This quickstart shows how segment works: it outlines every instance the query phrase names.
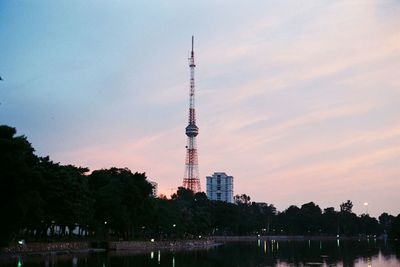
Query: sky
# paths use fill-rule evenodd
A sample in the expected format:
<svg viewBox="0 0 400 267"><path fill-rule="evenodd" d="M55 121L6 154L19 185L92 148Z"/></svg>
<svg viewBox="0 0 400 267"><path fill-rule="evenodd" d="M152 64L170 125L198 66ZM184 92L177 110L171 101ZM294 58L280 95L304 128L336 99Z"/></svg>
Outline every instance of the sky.
<svg viewBox="0 0 400 267"><path fill-rule="evenodd" d="M313 201L322 208L335 207L349 199L354 203L353 211L378 216L383 212L396 215L400 213L400 3L396 0L291 1L215 1L207 0L199 1L57 0L20 0L16 1L0 1L0 75L4 80L0 82L0 123L16 127L19 135L26 135L40 156L50 155L52 161L97 169L114 167L127 167L133 171L145 172L149 179L158 182L159 193L170 195L183 183L186 137L184 131L188 121L189 81L188 60L191 36L195 35L196 78L196 111L199 134L197 138L201 186L205 190L205 177L219 170L234 176L234 194L249 194L254 201L272 203L280 210Z"/></svg>

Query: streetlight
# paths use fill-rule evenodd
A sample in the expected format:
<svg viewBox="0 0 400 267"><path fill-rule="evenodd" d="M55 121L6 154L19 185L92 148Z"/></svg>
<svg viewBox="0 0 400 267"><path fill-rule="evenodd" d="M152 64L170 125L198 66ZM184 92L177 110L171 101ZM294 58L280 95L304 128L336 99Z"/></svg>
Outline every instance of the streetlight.
<svg viewBox="0 0 400 267"><path fill-rule="evenodd" d="M366 215L368 215L368 202L364 202L364 204L366 211Z"/></svg>

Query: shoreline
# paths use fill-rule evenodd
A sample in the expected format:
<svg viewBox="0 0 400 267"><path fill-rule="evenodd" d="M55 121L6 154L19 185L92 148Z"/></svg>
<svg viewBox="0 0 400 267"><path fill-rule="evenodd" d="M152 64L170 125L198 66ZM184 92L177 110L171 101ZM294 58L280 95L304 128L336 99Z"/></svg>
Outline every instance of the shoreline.
<svg viewBox="0 0 400 267"><path fill-rule="evenodd" d="M316 236L210 236L202 239L180 240L150 241L119 241L97 242L80 241L70 242L35 242L29 243L22 247L16 245L3 248L0 253L0 260L9 258L28 257L46 256L51 255L80 254L90 253L109 252L116 254L138 254L161 250L164 251L173 251L205 249L211 248L225 243L234 242L250 242L259 240L276 241L324 241L347 240L359 241L360 240L368 240L367 236L357 237ZM371 237L371 239L383 240L385 238L380 236L378 237ZM100 243L103 247L98 247Z"/></svg>
<svg viewBox="0 0 400 267"><path fill-rule="evenodd" d="M340 237L334 236L324 236L290 235L289 236L283 235L277 235L273 236L272 235L268 236L217 236L209 237L218 242L226 242L255 241L259 240L276 241L309 241L307 240L316 241L326 241L347 240L351 240L355 241L362 240L367 240L372 239L383 240L386 238L383 236L338 236Z"/></svg>

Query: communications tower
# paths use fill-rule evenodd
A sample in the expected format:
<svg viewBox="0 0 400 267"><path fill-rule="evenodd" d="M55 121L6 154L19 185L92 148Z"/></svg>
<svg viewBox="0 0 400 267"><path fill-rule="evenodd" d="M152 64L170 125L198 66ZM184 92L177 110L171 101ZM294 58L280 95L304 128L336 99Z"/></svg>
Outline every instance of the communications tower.
<svg viewBox="0 0 400 267"><path fill-rule="evenodd" d="M189 60L190 74L190 89L189 108L189 112L188 125L185 129L185 132L188 138L187 142L186 151L185 171L185 175L183 181L183 187L191 190L196 193L201 191L199 176L198 167L198 157L197 152L196 137L198 134L198 127L196 126L195 105L195 85L194 74L196 65L194 59L194 36L192 36L192 48Z"/></svg>

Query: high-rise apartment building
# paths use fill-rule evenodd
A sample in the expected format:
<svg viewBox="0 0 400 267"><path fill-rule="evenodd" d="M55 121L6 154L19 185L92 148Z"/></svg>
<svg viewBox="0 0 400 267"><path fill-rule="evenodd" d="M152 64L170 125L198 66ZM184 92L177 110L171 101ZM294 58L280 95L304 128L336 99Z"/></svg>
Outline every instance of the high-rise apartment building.
<svg viewBox="0 0 400 267"><path fill-rule="evenodd" d="M153 181L149 181L149 182L152 186L152 195L153 197L157 197L158 195L158 183Z"/></svg>
<svg viewBox="0 0 400 267"><path fill-rule="evenodd" d="M233 203L233 176L229 176L224 172L215 172L212 176L208 176L206 177L207 181L207 195L210 200L215 200L224 201L229 203Z"/></svg>

